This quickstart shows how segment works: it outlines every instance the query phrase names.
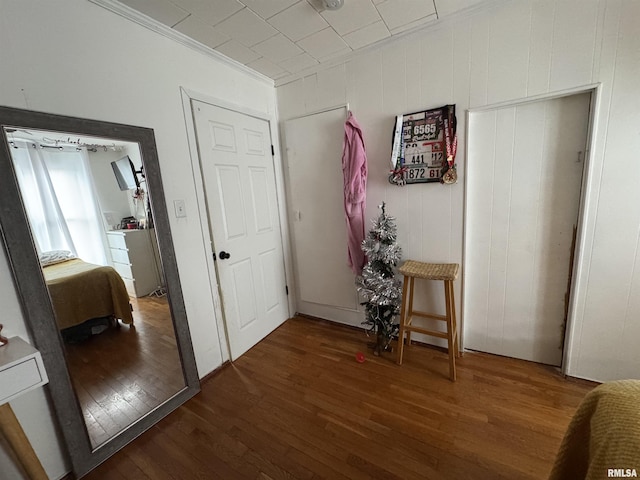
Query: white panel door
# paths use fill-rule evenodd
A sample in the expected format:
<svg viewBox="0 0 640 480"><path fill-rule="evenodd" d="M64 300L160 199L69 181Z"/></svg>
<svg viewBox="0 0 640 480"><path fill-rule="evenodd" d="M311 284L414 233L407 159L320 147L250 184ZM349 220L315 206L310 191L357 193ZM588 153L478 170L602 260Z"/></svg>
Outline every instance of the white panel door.
<svg viewBox="0 0 640 480"><path fill-rule="evenodd" d="M211 231L217 256L216 266L232 360L236 359L285 321L288 316L284 262L269 125L267 121L193 100L193 110Z"/></svg>
<svg viewBox="0 0 640 480"><path fill-rule="evenodd" d="M307 310L308 303L353 310L357 309L357 295L354 281L355 277L348 266L347 235L344 213L342 155L346 109L341 108L286 121L284 126L290 196L291 227L293 234L296 278L298 285L298 312L314 314L314 310Z"/></svg>
<svg viewBox="0 0 640 480"><path fill-rule="evenodd" d="M467 209L465 251L465 289L464 296L465 348L559 366L562 361L565 313L569 296L568 292L574 227L577 223L589 117L590 93L474 113L469 118L469 152L467 172Z"/></svg>

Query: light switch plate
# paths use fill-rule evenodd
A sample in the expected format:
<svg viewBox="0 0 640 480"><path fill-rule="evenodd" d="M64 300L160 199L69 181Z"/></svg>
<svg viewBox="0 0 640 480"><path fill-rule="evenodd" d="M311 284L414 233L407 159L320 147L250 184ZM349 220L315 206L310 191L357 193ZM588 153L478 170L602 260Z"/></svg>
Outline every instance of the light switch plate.
<svg viewBox="0 0 640 480"><path fill-rule="evenodd" d="M182 218L187 216L186 211L186 209L184 200L174 200L174 204L175 214L177 218Z"/></svg>

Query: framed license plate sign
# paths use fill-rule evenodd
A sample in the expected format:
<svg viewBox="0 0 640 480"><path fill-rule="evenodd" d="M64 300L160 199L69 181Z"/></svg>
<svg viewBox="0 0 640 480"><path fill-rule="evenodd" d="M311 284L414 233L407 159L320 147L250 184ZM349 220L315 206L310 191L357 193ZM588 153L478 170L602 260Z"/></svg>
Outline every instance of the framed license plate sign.
<svg viewBox="0 0 640 480"><path fill-rule="evenodd" d="M455 105L447 105L442 107L409 114L396 117L391 161L392 169L389 181L394 184L399 185L436 182L443 183L455 183L457 176L455 172L455 152L457 143L456 128Z"/></svg>

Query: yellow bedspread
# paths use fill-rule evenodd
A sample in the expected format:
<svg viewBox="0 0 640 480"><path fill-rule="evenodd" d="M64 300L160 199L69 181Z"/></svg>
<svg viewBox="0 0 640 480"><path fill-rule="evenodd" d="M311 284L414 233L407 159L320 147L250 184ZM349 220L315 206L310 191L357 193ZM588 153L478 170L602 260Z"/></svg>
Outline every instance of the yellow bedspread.
<svg viewBox="0 0 640 480"><path fill-rule="evenodd" d="M82 323L86 320L114 315L125 323L129 324L133 322L128 293L121 277L112 267L93 265L77 259L67 261L42 268L53 305L59 329L63 329Z"/></svg>
<svg viewBox="0 0 640 480"><path fill-rule="evenodd" d="M586 479L591 480L611 478L636 478L640 473L640 380L625 380L602 384L587 394L573 417L563 440L550 476L550 480L577 480Z"/></svg>

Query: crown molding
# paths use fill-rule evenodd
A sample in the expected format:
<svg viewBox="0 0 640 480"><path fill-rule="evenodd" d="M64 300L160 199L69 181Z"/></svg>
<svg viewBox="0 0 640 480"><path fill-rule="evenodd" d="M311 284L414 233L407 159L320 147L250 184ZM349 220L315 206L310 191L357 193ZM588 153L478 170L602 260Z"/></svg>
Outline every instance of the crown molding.
<svg viewBox="0 0 640 480"><path fill-rule="evenodd" d="M134 9L115 0L88 0L92 3L146 28L154 32L164 36L200 53L271 86L274 86L274 80L258 72L187 36L180 32L169 27Z"/></svg>
<svg viewBox="0 0 640 480"><path fill-rule="evenodd" d="M509 2L511 0L485 0L476 4L448 15L441 19L437 19L429 23L417 26L411 29L383 39L359 49L350 52L323 62L303 70L294 74L280 77L275 80L275 86L279 87L335 66L346 63L357 57L371 52L380 48L403 40L409 37L424 33L425 32L437 30L452 23L475 15L480 12L489 10L500 6Z"/></svg>

